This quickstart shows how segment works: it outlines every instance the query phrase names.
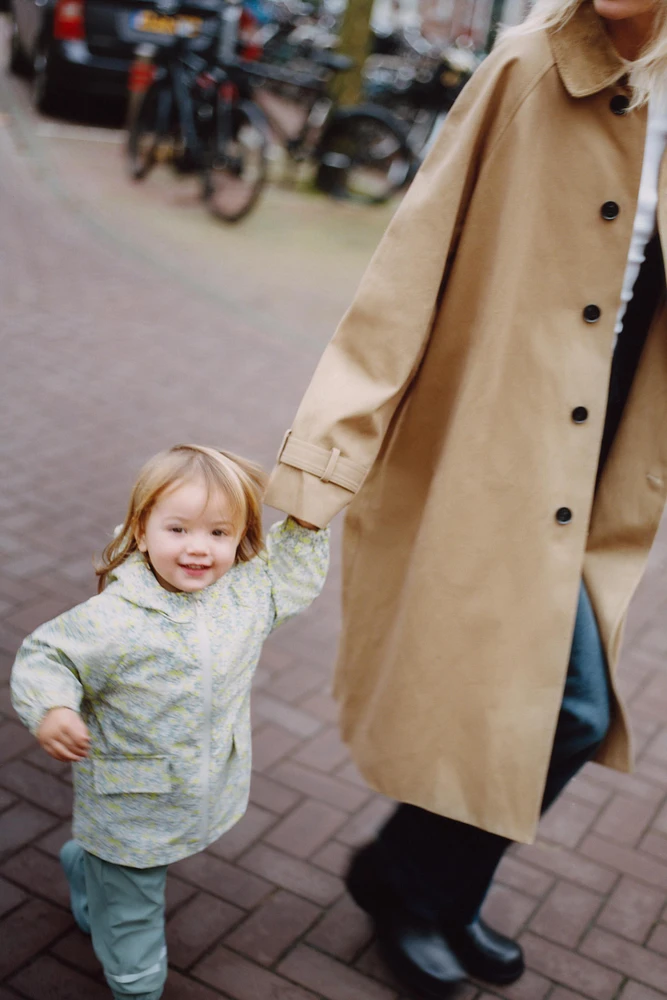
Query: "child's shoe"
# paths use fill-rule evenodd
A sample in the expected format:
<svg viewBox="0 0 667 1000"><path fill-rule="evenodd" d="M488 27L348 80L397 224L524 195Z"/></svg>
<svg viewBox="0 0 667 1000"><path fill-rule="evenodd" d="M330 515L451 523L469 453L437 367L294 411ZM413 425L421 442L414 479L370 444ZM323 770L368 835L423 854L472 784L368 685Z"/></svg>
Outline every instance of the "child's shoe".
<svg viewBox="0 0 667 1000"><path fill-rule="evenodd" d="M85 934L90 934L90 928L84 864L84 851L76 841L70 840L63 845L60 852L60 861L69 884L71 910L77 925Z"/></svg>

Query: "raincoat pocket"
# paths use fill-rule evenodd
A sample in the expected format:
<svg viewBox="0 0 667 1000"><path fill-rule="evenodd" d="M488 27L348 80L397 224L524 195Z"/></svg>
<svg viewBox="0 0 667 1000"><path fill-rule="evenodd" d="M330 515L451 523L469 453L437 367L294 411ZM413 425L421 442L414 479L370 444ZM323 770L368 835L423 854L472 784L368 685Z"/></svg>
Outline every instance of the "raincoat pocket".
<svg viewBox="0 0 667 1000"><path fill-rule="evenodd" d="M92 758L95 791L101 795L136 793L165 794L171 791L171 782L167 757L155 756L151 757L120 757Z"/></svg>

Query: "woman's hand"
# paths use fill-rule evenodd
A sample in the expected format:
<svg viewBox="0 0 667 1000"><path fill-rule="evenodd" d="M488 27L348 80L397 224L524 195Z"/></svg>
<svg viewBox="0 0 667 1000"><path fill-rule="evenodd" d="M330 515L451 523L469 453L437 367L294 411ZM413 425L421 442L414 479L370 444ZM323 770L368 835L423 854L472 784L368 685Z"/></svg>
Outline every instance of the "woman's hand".
<svg viewBox="0 0 667 1000"><path fill-rule="evenodd" d="M68 708L60 707L49 710L44 716L36 733L36 737L43 749L57 760L69 762L79 761L88 756L90 744L90 733L78 713Z"/></svg>

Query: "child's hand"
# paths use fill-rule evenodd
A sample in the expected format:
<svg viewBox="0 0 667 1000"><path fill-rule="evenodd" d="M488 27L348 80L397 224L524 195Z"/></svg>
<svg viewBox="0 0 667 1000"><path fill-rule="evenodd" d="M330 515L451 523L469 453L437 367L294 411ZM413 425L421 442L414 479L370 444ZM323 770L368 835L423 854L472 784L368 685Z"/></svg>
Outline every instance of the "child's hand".
<svg viewBox="0 0 667 1000"><path fill-rule="evenodd" d="M78 713L68 708L53 708L45 714L35 736L43 749L58 761L79 761L88 756L90 741L90 733Z"/></svg>

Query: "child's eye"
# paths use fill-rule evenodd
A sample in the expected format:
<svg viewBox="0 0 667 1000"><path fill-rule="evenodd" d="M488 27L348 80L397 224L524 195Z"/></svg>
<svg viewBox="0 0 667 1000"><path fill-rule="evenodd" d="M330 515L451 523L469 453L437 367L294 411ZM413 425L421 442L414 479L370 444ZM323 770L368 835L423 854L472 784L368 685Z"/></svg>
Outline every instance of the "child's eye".
<svg viewBox="0 0 667 1000"><path fill-rule="evenodd" d="M178 526L174 526L169 529L171 532L178 533L183 533L184 529Z"/></svg>
<svg viewBox="0 0 667 1000"><path fill-rule="evenodd" d="M226 530L220 529L214 529L212 533L214 536L219 537L227 534Z"/></svg>

